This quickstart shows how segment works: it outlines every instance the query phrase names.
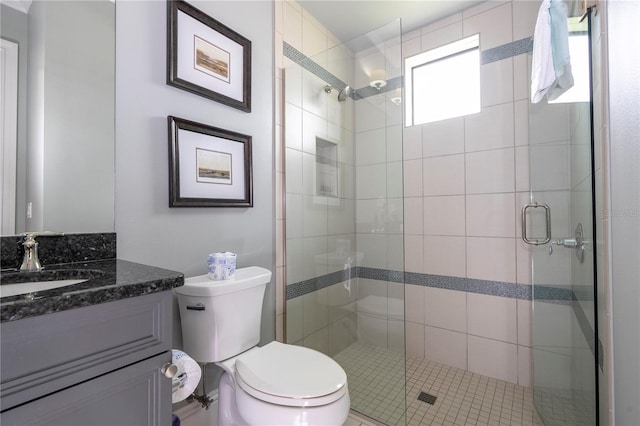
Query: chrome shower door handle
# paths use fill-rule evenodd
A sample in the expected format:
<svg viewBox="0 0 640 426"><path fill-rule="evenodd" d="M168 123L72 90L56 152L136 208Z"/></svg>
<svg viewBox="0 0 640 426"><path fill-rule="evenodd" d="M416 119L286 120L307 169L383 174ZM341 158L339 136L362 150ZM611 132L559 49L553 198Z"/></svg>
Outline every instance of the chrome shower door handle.
<svg viewBox="0 0 640 426"><path fill-rule="evenodd" d="M522 238L525 243L532 245L543 245L549 243L551 240L551 223L550 208L547 204L534 202L535 203L524 205L521 211L522 233ZM546 233L546 237L543 239L529 239L527 235L527 209L543 208L545 211Z"/></svg>

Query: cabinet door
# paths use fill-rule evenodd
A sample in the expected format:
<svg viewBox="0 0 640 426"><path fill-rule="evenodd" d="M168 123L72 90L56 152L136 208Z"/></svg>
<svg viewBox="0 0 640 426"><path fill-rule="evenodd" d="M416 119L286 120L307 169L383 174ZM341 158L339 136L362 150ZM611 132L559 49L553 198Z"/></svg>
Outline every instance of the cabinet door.
<svg viewBox="0 0 640 426"><path fill-rule="evenodd" d="M171 361L171 352L169 351L53 394L4 412L0 414L0 422L3 426L16 425L104 426L125 425L130 426L147 425L151 426L171 424L171 380L165 377L160 370L165 363Z"/></svg>
<svg viewBox="0 0 640 426"><path fill-rule="evenodd" d="M70 387L166 351L171 348L172 319L172 292L165 291L156 293L29 318L1 323L0 368L0 410L4 411L19 405Z"/></svg>

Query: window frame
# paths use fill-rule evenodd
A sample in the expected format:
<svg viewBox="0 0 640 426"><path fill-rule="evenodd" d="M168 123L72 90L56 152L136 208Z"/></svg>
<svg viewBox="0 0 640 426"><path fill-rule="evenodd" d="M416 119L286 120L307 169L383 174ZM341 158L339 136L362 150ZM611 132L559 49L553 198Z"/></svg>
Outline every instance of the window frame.
<svg viewBox="0 0 640 426"><path fill-rule="evenodd" d="M405 58L405 96L406 100L405 105L405 126L407 127L429 123L438 120L429 121L422 123L416 123L414 115L414 104L415 94L413 91L413 75L415 69L446 60L465 53L476 50L478 51L478 82L480 85L480 35L478 33L473 35L415 55ZM481 87L478 93L478 108L480 108L481 100L480 93ZM450 118L469 115L466 113L449 117Z"/></svg>

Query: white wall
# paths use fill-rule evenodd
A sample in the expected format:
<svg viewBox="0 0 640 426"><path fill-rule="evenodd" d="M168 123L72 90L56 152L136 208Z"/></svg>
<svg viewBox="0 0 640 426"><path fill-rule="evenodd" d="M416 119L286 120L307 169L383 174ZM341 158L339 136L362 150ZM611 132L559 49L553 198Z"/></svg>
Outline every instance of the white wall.
<svg viewBox="0 0 640 426"><path fill-rule="evenodd" d="M605 215L610 225L609 256L610 265L609 274L613 296L613 336L615 425L640 425L640 336L638 332L640 321L639 309L640 301L640 196L640 145L639 140L640 118L640 52L637 48L637 41L640 37L638 22L640 18L640 1L607 1L608 68L609 118L608 140L609 161L606 165L609 177L605 191L609 192L609 203Z"/></svg>
<svg viewBox="0 0 640 426"><path fill-rule="evenodd" d="M228 250L238 253L238 267L257 265L274 270L273 148L273 37L272 4L268 2L200 1L190 2L196 7L252 41L252 113L246 113L173 87L166 85L166 39L167 5L165 1L119 1L117 5L116 46L116 227L119 258L183 272L187 277L206 273L207 253ZM168 208L169 169L167 115L175 116L253 136L253 170L254 208ZM273 286L268 285L263 310L262 343L273 340L275 316ZM174 347L180 346L180 325L177 319L174 323Z"/></svg>
<svg viewBox="0 0 640 426"><path fill-rule="evenodd" d="M390 101L401 93L396 90L382 91L355 101L355 183L356 205L355 210L357 239L358 265L363 267L395 271L404 271L403 226L402 107ZM359 277L356 308L358 337L359 342L404 353L404 293L405 285L397 282ZM383 79L392 84L402 78L402 59L401 54L402 38L400 21L389 15L389 23L368 33L348 44L358 46L354 63L354 87L359 90L363 88L370 89L371 80Z"/></svg>

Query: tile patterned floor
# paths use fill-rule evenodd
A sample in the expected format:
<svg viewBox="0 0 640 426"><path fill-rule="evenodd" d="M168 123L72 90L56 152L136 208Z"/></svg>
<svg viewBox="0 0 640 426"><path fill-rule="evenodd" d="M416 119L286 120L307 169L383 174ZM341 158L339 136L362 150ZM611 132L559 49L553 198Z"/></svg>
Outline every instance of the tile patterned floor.
<svg viewBox="0 0 640 426"><path fill-rule="evenodd" d="M573 392L567 390L549 389L539 389L534 392L533 397L542 419L546 419L546 424L557 426L596 425L596 413L594 405L594 397L593 393Z"/></svg>
<svg viewBox="0 0 640 426"><path fill-rule="evenodd" d="M356 343L336 355L334 359L344 368L347 374L352 410L365 414L387 425L405 424L405 391L404 382L405 360L403 354L375 346Z"/></svg>
<svg viewBox="0 0 640 426"><path fill-rule="evenodd" d="M531 389L444 365L439 363L410 357L406 359L407 375L407 408L405 413L404 367L406 363L402 354L372 346L356 343L334 357L347 371L353 410L367 415L378 421L372 421L353 412L344 426L401 425L423 425L532 426L541 424L534 410ZM416 399L421 391L437 397L433 405Z"/></svg>

